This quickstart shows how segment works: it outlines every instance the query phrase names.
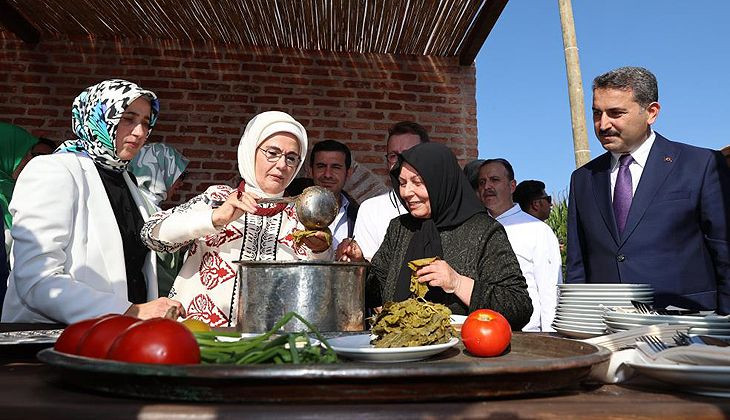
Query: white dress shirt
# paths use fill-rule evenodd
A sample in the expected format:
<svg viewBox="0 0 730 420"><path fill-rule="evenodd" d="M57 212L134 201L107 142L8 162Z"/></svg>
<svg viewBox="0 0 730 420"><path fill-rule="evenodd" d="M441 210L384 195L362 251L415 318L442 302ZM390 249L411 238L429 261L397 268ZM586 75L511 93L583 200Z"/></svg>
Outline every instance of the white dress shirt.
<svg viewBox="0 0 730 420"><path fill-rule="evenodd" d="M635 194L639 182L648 158L649 153L656 137L656 136L652 129L649 137L635 150L630 153L633 159L632 163L629 166L629 170L631 174L632 182L632 194ZM612 162L610 175L611 189L611 196L613 201L613 195L619 168L619 159L622 154L611 152L612 157L611 162Z"/></svg>
<svg viewBox="0 0 730 420"><path fill-rule="evenodd" d="M554 331L551 325L554 319L557 301L557 284L562 283L561 258L558 240L550 227L545 223L522 211L517 203L513 207L495 218L504 226L528 286L528 290L533 306L533 312L529 321L522 331Z"/></svg>
<svg viewBox="0 0 730 420"><path fill-rule="evenodd" d="M356 241L363 253L364 258L366 258L369 262L382 243L389 224L392 219L408 212L392 190L388 192L371 198L364 201L360 206L354 228L354 236Z"/></svg>
<svg viewBox="0 0 730 420"><path fill-rule="evenodd" d="M341 241L348 237L348 225L347 212L349 204L349 200L342 194L340 194L341 205L335 218L329 226L329 228L332 234L332 249L336 249Z"/></svg>

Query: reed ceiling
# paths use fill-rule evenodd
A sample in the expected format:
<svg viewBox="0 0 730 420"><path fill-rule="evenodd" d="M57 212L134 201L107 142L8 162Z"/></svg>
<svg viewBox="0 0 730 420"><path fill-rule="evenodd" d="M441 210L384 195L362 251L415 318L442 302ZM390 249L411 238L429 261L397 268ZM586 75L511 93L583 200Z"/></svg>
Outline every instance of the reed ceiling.
<svg viewBox="0 0 730 420"><path fill-rule="evenodd" d="M470 65L508 0L189 0L185 1L167 0L0 0L0 22L26 42L33 43L46 37L69 36L88 36L95 39L142 38L200 41L239 45L326 51L407 55L458 56L463 64Z"/></svg>

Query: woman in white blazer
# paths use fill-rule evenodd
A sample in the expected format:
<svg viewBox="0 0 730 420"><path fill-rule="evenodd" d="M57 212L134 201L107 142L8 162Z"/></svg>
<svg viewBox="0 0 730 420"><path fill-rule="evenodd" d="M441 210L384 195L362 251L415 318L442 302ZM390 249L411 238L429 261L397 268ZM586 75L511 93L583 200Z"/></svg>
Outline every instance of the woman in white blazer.
<svg viewBox="0 0 730 420"><path fill-rule="evenodd" d="M159 298L155 269L155 255L142 245L139 233L142 225L149 215L136 185L126 170L129 162L144 144L159 112L159 104L155 94L127 81L114 79L89 87L75 99L72 111L73 129L79 140L67 140L55 154L34 158L18 178L10 209L13 218L13 268L8 279L8 289L2 310L2 322L52 322L69 323L110 313L122 313L145 319L185 312L179 302L166 298Z"/></svg>

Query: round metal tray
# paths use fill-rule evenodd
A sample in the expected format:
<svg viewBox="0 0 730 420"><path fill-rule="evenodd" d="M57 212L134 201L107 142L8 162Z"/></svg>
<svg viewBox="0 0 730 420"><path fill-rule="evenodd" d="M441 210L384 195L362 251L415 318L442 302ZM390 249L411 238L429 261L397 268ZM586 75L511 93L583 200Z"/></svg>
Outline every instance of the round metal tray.
<svg viewBox="0 0 730 420"><path fill-rule="evenodd" d="M544 392L573 386L588 374L592 366L610 357L609 350L578 341L536 334L514 333L508 353L492 358L477 358L466 353L461 344L425 361L408 363L386 364L344 362L331 365L159 365L135 364L94 359L60 353L52 349L41 350L37 355L40 360L54 367L55 381L87 390L150 399L234 402L303 402L464 400Z"/></svg>

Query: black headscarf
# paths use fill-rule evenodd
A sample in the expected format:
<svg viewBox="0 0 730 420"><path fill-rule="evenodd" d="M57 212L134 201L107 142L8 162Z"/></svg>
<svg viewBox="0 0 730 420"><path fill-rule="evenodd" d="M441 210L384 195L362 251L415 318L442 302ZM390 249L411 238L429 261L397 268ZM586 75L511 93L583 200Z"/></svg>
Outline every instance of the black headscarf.
<svg viewBox="0 0 730 420"><path fill-rule="evenodd" d="M392 184L399 199L408 210L408 205L400 194L399 177L403 163L408 163L417 171L426 186L431 208L431 217L427 219L418 219L409 214L401 217L407 218L407 225L413 226L414 234L409 243L399 274L394 299L398 301L407 299L410 294L409 288L411 271L407 264L411 260L438 256L444 257L439 232L452 229L460 225L478 213L486 213L486 209L476 196L452 152L448 147L438 143L429 142L416 145L400 154L397 163L390 173ZM437 302L442 300L437 295L446 293L440 288L432 288L426 296L428 300Z"/></svg>

